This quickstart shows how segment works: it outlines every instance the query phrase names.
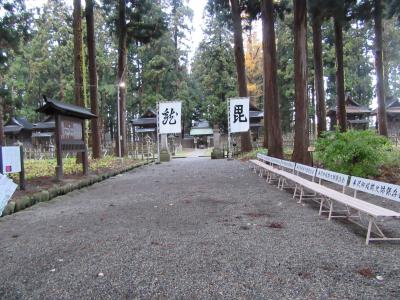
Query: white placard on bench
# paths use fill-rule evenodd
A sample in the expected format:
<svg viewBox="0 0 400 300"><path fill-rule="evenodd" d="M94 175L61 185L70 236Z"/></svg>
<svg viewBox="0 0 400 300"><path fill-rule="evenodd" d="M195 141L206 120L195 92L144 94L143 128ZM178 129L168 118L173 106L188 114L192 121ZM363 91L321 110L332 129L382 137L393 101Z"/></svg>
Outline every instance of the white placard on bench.
<svg viewBox="0 0 400 300"><path fill-rule="evenodd" d="M272 164L279 165L280 167L281 163L281 159L280 159L273 157L269 157Z"/></svg>
<svg viewBox="0 0 400 300"><path fill-rule="evenodd" d="M371 180L353 176L351 176L349 187L355 190L361 191L389 199L400 202L400 186L392 184Z"/></svg>
<svg viewBox="0 0 400 300"><path fill-rule="evenodd" d="M290 170L294 170L295 169L295 165L296 165L294 162L288 161L282 159L281 162L281 166L283 166L285 168Z"/></svg>
<svg viewBox="0 0 400 300"><path fill-rule="evenodd" d="M348 181L349 176L344 174L331 171L322 169L318 169L316 175L316 177L327 181L335 183L342 186L346 186Z"/></svg>
<svg viewBox="0 0 400 300"><path fill-rule="evenodd" d="M317 169L316 168L301 164L297 163L296 162L295 171L308 175L312 177L314 177Z"/></svg>

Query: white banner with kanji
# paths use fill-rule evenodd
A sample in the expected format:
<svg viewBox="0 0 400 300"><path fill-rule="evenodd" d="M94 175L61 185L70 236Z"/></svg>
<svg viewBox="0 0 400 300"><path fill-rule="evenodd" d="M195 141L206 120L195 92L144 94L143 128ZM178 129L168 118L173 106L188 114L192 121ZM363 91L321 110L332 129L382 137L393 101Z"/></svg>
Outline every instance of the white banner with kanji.
<svg viewBox="0 0 400 300"><path fill-rule="evenodd" d="M231 98L229 102L230 104L229 108L230 112L229 118L230 124L230 133L243 132L247 132L250 127L249 105L249 101L250 101L248 97L245 98Z"/></svg>
<svg viewBox="0 0 400 300"><path fill-rule="evenodd" d="M181 102L176 101L174 102L160 102L158 112L158 120L159 132L160 134L177 133L181 133L181 109L182 105Z"/></svg>

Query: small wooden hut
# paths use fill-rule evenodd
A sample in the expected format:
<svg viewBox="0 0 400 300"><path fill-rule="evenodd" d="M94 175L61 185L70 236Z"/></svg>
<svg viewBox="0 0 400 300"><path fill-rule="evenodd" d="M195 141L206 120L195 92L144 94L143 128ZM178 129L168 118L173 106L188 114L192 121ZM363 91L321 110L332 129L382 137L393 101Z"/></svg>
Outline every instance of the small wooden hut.
<svg viewBox="0 0 400 300"><path fill-rule="evenodd" d="M369 128L369 120L371 113L371 109L354 101L350 95L346 95L346 107L347 125L349 129L365 130ZM330 107L326 115L330 118L330 130L334 130L336 124L336 113L337 107Z"/></svg>
<svg viewBox="0 0 400 300"><path fill-rule="evenodd" d="M32 142L32 136L33 124L28 121L25 117L11 117L9 121L5 123L4 128L4 132L6 139L6 144L11 145L17 143L21 143L25 145L30 145Z"/></svg>
<svg viewBox="0 0 400 300"><path fill-rule="evenodd" d="M190 131L190 136L193 137L194 141L194 147L197 148L207 148L213 146L212 142L213 130L210 126L209 122L207 120L201 119L197 121L193 121L193 125Z"/></svg>
<svg viewBox="0 0 400 300"><path fill-rule="evenodd" d="M388 134L392 136L400 134L400 101L397 99L388 99L386 106L387 124L388 130ZM378 115L377 114L377 109L374 109L371 114L374 116ZM378 120L376 124L377 126L378 124Z"/></svg>

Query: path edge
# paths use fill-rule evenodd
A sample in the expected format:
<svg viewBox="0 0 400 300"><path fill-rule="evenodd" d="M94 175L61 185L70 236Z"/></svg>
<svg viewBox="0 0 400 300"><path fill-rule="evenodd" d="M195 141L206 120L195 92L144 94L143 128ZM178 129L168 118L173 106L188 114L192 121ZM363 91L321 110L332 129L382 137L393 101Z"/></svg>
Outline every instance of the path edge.
<svg viewBox="0 0 400 300"><path fill-rule="evenodd" d="M51 200L59 196L67 194L73 191L81 189L103 181L107 179L123 173L125 173L137 168L148 165L155 161L147 161L138 163L115 171L111 171L100 175L90 176L75 182L66 184L58 187L54 187L47 190L43 190L32 195L21 198L16 201L9 201L2 213L1 217L7 216L23 210L41 202L46 202Z"/></svg>

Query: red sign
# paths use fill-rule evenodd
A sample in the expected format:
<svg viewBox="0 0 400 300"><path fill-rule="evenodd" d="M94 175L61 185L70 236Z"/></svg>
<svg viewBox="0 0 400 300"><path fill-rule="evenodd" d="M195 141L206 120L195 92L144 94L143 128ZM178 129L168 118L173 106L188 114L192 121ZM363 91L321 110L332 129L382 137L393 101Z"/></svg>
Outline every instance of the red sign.
<svg viewBox="0 0 400 300"><path fill-rule="evenodd" d="M12 171L12 166L11 165L7 165L6 167L5 165L5 169L7 173L13 172Z"/></svg>

